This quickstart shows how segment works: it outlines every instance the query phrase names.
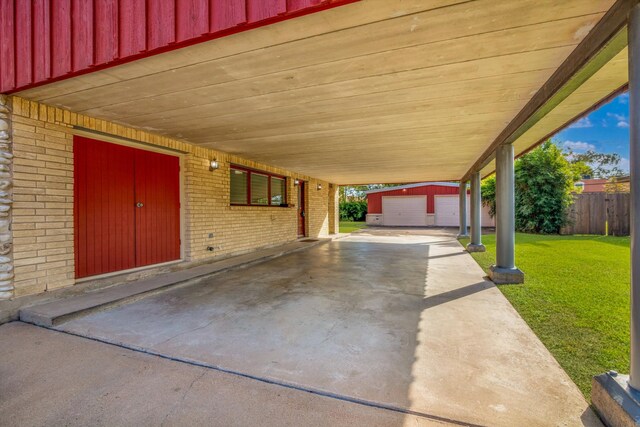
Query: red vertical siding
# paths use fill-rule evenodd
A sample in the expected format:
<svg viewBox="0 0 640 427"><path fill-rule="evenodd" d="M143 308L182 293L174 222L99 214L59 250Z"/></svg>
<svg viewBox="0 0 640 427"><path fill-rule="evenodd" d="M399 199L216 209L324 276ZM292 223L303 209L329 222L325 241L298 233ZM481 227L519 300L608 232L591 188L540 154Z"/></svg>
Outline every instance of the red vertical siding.
<svg viewBox="0 0 640 427"><path fill-rule="evenodd" d="M71 42L71 0L51 0L50 14L51 18L51 71L52 77L60 77L72 71L71 56L72 43ZM37 35L37 37L46 37L46 35Z"/></svg>
<svg viewBox="0 0 640 427"><path fill-rule="evenodd" d="M51 76L51 38L43 35L50 34L50 4L49 0L33 0L32 6L33 16L33 34L36 35L33 39L33 82L40 82L47 81Z"/></svg>
<svg viewBox="0 0 640 427"><path fill-rule="evenodd" d="M118 0L101 0L94 3L96 24L95 29L95 62L98 64L108 63L118 58L118 39L119 25L118 4Z"/></svg>
<svg viewBox="0 0 640 427"><path fill-rule="evenodd" d="M286 0L247 0L247 12L248 22L252 23L271 18L284 13L287 11L287 4Z"/></svg>
<svg viewBox="0 0 640 427"><path fill-rule="evenodd" d="M246 0L220 0L211 5L210 12L210 30L212 33L232 28L238 25L246 23Z"/></svg>
<svg viewBox="0 0 640 427"><path fill-rule="evenodd" d="M2 58L2 64L0 67L0 92L7 91L16 87L15 72L15 35L14 0L0 0L0 58Z"/></svg>
<svg viewBox="0 0 640 427"><path fill-rule="evenodd" d="M15 32L16 36L15 41L16 69L21 71L16 76L16 85L21 86L31 83L33 67L32 64L32 12L31 3L27 1L19 1L15 3Z"/></svg>
<svg viewBox="0 0 640 427"><path fill-rule="evenodd" d="M146 50L146 26L139 23L146 22L147 17L146 2L135 0L120 0L119 7L119 53L121 57L124 57L137 54Z"/></svg>
<svg viewBox="0 0 640 427"><path fill-rule="evenodd" d="M206 33L210 30L209 21L210 16L209 11L209 4L208 0L176 0L176 36L178 42L180 42L194 38Z"/></svg>
<svg viewBox="0 0 640 427"><path fill-rule="evenodd" d="M72 7L72 42L73 49L72 62L74 71L85 69L89 67L93 64L94 49L93 14L93 3L85 0L73 0Z"/></svg>
<svg viewBox="0 0 640 427"><path fill-rule="evenodd" d="M287 10L290 11L294 11L303 9L309 7L315 6L321 3L321 0L287 0Z"/></svg>
<svg viewBox="0 0 640 427"><path fill-rule="evenodd" d="M435 213L435 195L443 195L458 194L458 187L454 187L438 185L427 185L417 187L373 193L367 195L368 209L369 214L382 214L382 196L402 196L427 195L427 206L426 213L432 214Z"/></svg>
<svg viewBox="0 0 640 427"><path fill-rule="evenodd" d="M0 92L11 92L93 71L196 43L332 7L360 0L112 0L0 0L0 55L2 62L0 69Z"/></svg>

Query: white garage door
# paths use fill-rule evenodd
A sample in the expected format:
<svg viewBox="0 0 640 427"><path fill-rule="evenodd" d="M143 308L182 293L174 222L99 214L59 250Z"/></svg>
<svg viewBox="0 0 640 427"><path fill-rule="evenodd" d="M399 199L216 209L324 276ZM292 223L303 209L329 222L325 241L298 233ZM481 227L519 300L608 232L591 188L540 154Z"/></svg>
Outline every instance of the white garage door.
<svg viewBox="0 0 640 427"><path fill-rule="evenodd" d="M426 196L400 196L396 197L382 197L383 224L387 226L426 226Z"/></svg>
<svg viewBox="0 0 640 427"><path fill-rule="evenodd" d="M455 195L435 195L435 225L440 226L450 226L459 227L459 196ZM495 226L495 220L489 216L489 207L482 206L482 227L488 227ZM467 225L470 225L470 197L467 195Z"/></svg>
<svg viewBox="0 0 640 427"><path fill-rule="evenodd" d="M459 226L459 196L455 195L435 195L435 225L440 226ZM470 224L469 211L467 209L467 224ZM467 197L467 206L469 206L469 197Z"/></svg>

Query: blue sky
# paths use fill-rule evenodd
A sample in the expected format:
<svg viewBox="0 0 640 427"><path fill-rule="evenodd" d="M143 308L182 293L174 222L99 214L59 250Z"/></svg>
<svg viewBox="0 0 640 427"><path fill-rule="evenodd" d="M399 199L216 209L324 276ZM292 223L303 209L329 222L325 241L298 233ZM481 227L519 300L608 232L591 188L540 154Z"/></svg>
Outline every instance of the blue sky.
<svg viewBox="0 0 640 427"><path fill-rule="evenodd" d="M552 140L563 148L570 148L577 153L586 151L590 149L604 153L618 153L622 158L619 167L627 173L629 169L629 125L628 121L629 115L628 94L626 93L617 97L609 103L574 123L554 136Z"/></svg>

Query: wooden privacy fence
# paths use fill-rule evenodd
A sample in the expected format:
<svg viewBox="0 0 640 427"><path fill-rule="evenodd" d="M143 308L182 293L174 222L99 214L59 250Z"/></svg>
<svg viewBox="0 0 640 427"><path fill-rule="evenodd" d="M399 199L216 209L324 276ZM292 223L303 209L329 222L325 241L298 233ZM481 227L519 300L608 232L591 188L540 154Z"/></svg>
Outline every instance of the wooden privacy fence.
<svg viewBox="0 0 640 427"><path fill-rule="evenodd" d="M561 229L561 234L590 234L624 236L629 235L630 231L630 193L586 193L574 195L574 203L570 209L569 216L570 224Z"/></svg>

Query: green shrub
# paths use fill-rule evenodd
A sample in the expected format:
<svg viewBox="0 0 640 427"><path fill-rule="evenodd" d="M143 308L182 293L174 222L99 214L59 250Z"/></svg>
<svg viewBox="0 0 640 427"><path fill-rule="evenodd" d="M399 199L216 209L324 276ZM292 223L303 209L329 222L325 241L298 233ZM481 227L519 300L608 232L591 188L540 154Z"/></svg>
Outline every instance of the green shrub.
<svg viewBox="0 0 640 427"><path fill-rule="evenodd" d="M515 205L516 209L515 218L517 231L550 234L558 233L563 226L568 223L568 210L573 201L571 194L574 184L574 175L570 165L558 147L548 140L538 148L521 157L515 164Z"/></svg>
<svg viewBox="0 0 640 427"><path fill-rule="evenodd" d="M367 201L349 201L347 202L340 202L339 209L340 219L346 221L365 221L367 212Z"/></svg>
<svg viewBox="0 0 640 427"><path fill-rule="evenodd" d="M576 174L558 147L548 140L539 147L524 155L515 162L515 228L519 231L531 233L556 234L568 221L568 210L573 201L571 194ZM489 206L491 216L495 216L496 181L494 175L482 181L481 191L484 206Z"/></svg>

